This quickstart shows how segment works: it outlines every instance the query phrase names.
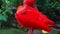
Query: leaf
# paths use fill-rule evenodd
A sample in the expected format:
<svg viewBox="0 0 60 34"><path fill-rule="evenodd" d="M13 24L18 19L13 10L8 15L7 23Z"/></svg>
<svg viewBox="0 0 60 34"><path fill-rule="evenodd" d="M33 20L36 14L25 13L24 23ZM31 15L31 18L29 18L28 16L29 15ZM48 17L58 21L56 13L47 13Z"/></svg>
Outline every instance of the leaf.
<svg viewBox="0 0 60 34"><path fill-rule="evenodd" d="M0 15L2 11L0 8Z"/></svg>
<svg viewBox="0 0 60 34"><path fill-rule="evenodd" d="M46 6L48 6L50 1L51 0L46 0Z"/></svg>
<svg viewBox="0 0 60 34"><path fill-rule="evenodd" d="M58 2L56 2L50 7L52 8L56 6Z"/></svg>
<svg viewBox="0 0 60 34"><path fill-rule="evenodd" d="M11 8L8 8L7 12L8 10L8 14L9 12L12 16L13 13Z"/></svg>
<svg viewBox="0 0 60 34"><path fill-rule="evenodd" d="M7 21L7 18L3 15L0 14L0 20Z"/></svg>
<svg viewBox="0 0 60 34"><path fill-rule="evenodd" d="M2 9L4 9L4 10L9 6L5 3L2 4Z"/></svg>

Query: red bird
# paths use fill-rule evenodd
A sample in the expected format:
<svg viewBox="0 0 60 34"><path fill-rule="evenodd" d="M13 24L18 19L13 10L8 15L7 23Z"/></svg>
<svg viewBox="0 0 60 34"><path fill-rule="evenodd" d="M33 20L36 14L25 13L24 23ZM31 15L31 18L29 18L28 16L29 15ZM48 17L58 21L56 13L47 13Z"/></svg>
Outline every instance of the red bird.
<svg viewBox="0 0 60 34"><path fill-rule="evenodd" d="M32 34L32 33L34 29L38 29L41 30L41 29L46 31L49 32L50 32L50 28L47 26L50 25L54 26L54 22L51 20L47 18L49 17L45 16L42 12L39 12L35 5L34 0L24 0L23 5L18 6L17 11L15 14L15 17L18 22L18 24L22 27L26 27L28 30L28 34Z"/></svg>

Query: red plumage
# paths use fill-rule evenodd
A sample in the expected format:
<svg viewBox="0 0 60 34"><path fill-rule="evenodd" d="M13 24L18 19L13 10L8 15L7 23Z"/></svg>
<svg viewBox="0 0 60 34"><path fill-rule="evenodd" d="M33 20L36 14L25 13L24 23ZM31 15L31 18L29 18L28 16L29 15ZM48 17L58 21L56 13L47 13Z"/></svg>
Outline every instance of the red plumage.
<svg viewBox="0 0 60 34"><path fill-rule="evenodd" d="M52 20L48 19L48 17L43 14L44 13L37 11L39 10L35 7L34 2L34 0L31 0L27 1L29 0L24 0L24 1L23 5L22 5L17 8L17 12L15 13L15 17L18 22L18 23L21 27L25 27L29 29L42 29L46 31L50 32L50 28L47 26L50 25L54 26L54 22Z"/></svg>

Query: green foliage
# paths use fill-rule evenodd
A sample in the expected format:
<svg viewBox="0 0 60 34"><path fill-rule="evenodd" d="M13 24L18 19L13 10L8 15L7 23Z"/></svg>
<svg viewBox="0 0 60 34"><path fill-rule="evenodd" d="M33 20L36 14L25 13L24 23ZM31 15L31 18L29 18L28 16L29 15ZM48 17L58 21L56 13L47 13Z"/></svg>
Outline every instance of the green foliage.
<svg viewBox="0 0 60 34"><path fill-rule="evenodd" d="M0 20L2 20L6 21L7 19L5 15L0 15Z"/></svg>
<svg viewBox="0 0 60 34"><path fill-rule="evenodd" d="M0 30L0 34L20 34L20 30L18 29L10 28L12 29L2 29Z"/></svg>
<svg viewBox="0 0 60 34"><path fill-rule="evenodd" d="M7 15L13 15L14 10L13 12L13 10L17 8L16 7L20 4L21 1L15 0L0 0L1 5L2 3L0 10L0 16L1 14L0 19L1 20L7 21L7 19L9 16Z"/></svg>
<svg viewBox="0 0 60 34"><path fill-rule="evenodd" d="M21 33L26 34L28 33L26 32L25 32L19 29L9 28L11 29L2 29L0 30L0 34L23 34ZM49 33L52 34L58 34L58 31L53 30Z"/></svg>
<svg viewBox="0 0 60 34"><path fill-rule="evenodd" d="M46 14L47 16L48 14L48 17L52 18L52 19L58 15L60 14L60 0L36 0L36 5L41 5L42 8L39 8L43 10L41 11ZM57 14L55 13L58 12Z"/></svg>
<svg viewBox="0 0 60 34"><path fill-rule="evenodd" d="M14 4L15 1L13 0L1 0L2 2L1 8L0 11L0 20L2 20L7 21L8 15L12 15L13 14L12 7L11 5ZM8 14L7 15L7 13L8 13Z"/></svg>

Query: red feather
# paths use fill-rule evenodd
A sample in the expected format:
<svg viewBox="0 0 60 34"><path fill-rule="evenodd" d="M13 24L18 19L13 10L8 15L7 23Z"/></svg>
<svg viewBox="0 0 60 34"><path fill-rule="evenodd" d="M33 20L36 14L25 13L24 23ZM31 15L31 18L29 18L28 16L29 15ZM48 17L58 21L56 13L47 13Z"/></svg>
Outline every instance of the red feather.
<svg viewBox="0 0 60 34"><path fill-rule="evenodd" d="M25 27L31 29L29 28L36 29L42 29L46 31L50 32L50 28L47 26L50 25L54 26L54 22L52 20L48 19L48 17L43 14L44 13L37 11L39 10L35 7L34 2L34 0L31 0L27 1L29 0L24 0L24 1L23 5L22 5L17 8L17 12L15 13L15 17L18 22L19 25L21 25L21 27Z"/></svg>

